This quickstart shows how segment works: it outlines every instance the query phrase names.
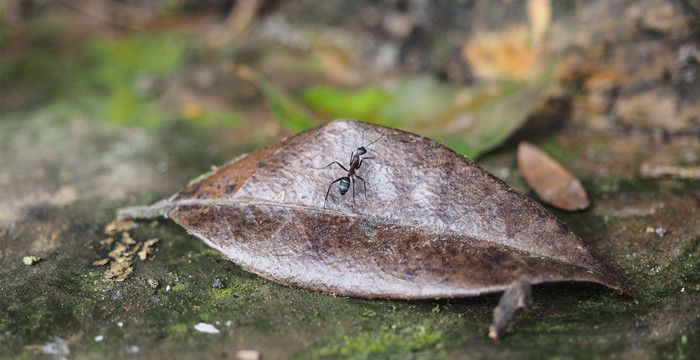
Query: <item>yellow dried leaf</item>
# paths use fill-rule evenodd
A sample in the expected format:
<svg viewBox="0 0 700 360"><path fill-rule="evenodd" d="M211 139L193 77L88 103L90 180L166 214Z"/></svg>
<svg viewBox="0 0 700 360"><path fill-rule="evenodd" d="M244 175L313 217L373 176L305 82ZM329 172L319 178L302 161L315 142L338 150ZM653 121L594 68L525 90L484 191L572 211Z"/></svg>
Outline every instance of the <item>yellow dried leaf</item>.
<svg viewBox="0 0 700 360"><path fill-rule="evenodd" d="M502 79L523 80L531 79L540 73L537 53L531 43L528 29L523 26L514 26L500 32L489 32L478 34L465 44L462 54L477 77L488 80Z"/></svg>
<svg viewBox="0 0 700 360"><path fill-rule="evenodd" d="M133 270L132 263L130 259L120 259L111 263L111 267L106 271L104 276L106 280L121 281L125 280L128 276Z"/></svg>
<svg viewBox="0 0 700 360"><path fill-rule="evenodd" d="M110 260L109 258L102 258L104 259L95 260L92 264L92 266L102 266L108 264Z"/></svg>
<svg viewBox="0 0 700 360"><path fill-rule="evenodd" d="M111 237L115 235L120 232L123 232L131 230L137 227L137 225L134 221L130 220L115 220L107 225L104 229L104 234Z"/></svg>
<svg viewBox="0 0 700 360"><path fill-rule="evenodd" d="M136 241L132 238L128 232L124 232L123 234L122 232L122 238L121 242L126 245L132 245L136 244Z"/></svg>
<svg viewBox="0 0 700 360"><path fill-rule="evenodd" d="M150 239L145 241L142 246L141 251L138 252L138 255L141 260L146 260L148 257L153 251L153 246L160 240L157 238L153 238L155 239Z"/></svg>
<svg viewBox="0 0 700 360"><path fill-rule="evenodd" d="M533 41L536 45L541 44L548 29L551 21L552 11L550 0L529 0L527 4L528 15L531 25L531 32Z"/></svg>
<svg viewBox="0 0 700 360"><path fill-rule="evenodd" d="M517 151L517 161L519 170L528 184L537 194L543 201L562 210L575 211L586 209L590 204L587 194L580 181L567 169L540 149L526 142L521 142Z"/></svg>
<svg viewBox="0 0 700 360"><path fill-rule="evenodd" d="M109 252L109 256L114 259L118 259L118 258L122 257L127 250L127 246L121 243L117 243L113 250Z"/></svg>

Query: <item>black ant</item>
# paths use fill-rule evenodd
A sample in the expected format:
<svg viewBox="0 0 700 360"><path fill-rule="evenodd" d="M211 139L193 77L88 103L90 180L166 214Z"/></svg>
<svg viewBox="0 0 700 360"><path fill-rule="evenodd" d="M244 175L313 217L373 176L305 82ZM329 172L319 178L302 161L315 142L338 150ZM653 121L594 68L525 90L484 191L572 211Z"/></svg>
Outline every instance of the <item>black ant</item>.
<svg viewBox="0 0 700 360"><path fill-rule="evenodd" d="M339 181L338 187L341 195L345 195L352 184L353 204L355 203L355 186L356 178L362 181L364 190L366 197L366 182L362 177L356 174L356 170L360 168L364 160L375 158L372 156L360 157L368 152L365 146L357 148L356 152L351 152L351 159L349 163L349 169L344 167L343 165L336 161L329 164L325 168L329 167L334 164L336 164L342 168L348 174L335 180L329 185L324 201L324 209L326 204L332 185ZM378 138L366 146L370 146L380 140L386 133L385 132Z"/></svg>

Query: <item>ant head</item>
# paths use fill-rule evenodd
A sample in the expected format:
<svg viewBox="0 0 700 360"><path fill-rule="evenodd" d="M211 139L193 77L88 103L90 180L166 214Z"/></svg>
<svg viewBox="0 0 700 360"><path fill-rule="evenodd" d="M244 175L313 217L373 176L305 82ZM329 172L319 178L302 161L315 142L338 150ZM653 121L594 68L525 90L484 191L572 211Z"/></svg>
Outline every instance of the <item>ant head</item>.
<svg viewBox="0 0 700 360"><path fill-rule="evenodd" d="M367 150L365 146L369 146L379 141L386 133L386 130L380 137L368 144L364 146L357 148L357 155L363 155L367 153ZM364 137L364 129L363 131L363 139Z"/></svg>

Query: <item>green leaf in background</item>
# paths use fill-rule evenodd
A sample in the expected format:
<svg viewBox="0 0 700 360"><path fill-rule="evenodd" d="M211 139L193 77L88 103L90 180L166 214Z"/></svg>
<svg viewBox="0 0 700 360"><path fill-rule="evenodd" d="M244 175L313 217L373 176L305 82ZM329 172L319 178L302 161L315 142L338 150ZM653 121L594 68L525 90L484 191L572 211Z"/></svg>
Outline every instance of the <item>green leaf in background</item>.
<svg viewBox="0 0 700 360"><path fill-rule="evenodd" d="M306 89L303 94L304 102L315 110L323 112L333 117L352 118L380 123L388 126L400 128L437 139L461 154L474 158L500 145L525 122L531 113L545 88L553 77L555 66L551 66L532 82L510 82L486 84L478 88L462 88L430 77L402 78L386 89L370 86L354 90L343 90L327 86L316 86Z"/></svg>
<svg viewBox="0 0 700 360"><path fill-rule="evenodd" d="M423 132L424 134L437 138L453 149L471 158L476 158L486 152L495 148L503 143L517 130L521 127L531 114L542 94L553 78L555 66L550 66L535 81L524 83L509 83L503 84L495 96L488 94L478 96L464 107L455 109L442 118L432 130Z"/></svg>
<svg viewBox="0 0 700 360"><path fill-rule="evenodd" d="M312 112L292 96L283 88L266 79L266 78L255 70L245 65L240 65L233 68L233 72L238 76L256 85L261 91L271 113L282 126L289 131L298 132L306 130L320 124L320 120L316 118Z"/></svg>
<svg viewBox="0 0 700 360"><path fill-rule="evenodd" d="M133 87L133 82L145 77L154 77L165 76L180 68L186 59L187 41L180 37L161 35L140 35L114 41L94 40L87 45L86 51L93 65L87 71L88 81L108 89L112 89L127 84Z"/></svg>
<svg viewBox="0 0 700 360"><path fill-rule="evenodd" d="M342 118L361 119L367 121L375 121L380 120L378 116L380 109L387 106L393 98L387 91L375 86L370 86L358 89L349 90L339 89L325 85L319 85L310 87L303 91L302 98L305 104L328 115L331 119Z"/></svg>
<svg viewBox="0 0 700 360"><path fill-rule="evenodd" d="M390 89L392 96L392 102L381 110L381 115L382 123L389 126L396 127L410 127L410 124L419 123L429 123L441 114L446 112L455 106L455 101L460 93L460 89L448 83L440 82L431 77L418 77L416 78L402 78Z"/></svg>
<svg viewBox="0 0 700 360"><path fill-rule="evenodd" d="M259 79L258 84L267 102L269 108L271 112L285 129L295 132L299 132L313 127L321 123L305 106L296 100L281 88L268 81L263 79Z"/></svg>
<svg viewBox="0 0 700 360"><path fill-rule="evenodd" d="M95 40L87 44L85 51L88 59L88 65L83 74L82 82L89 87L103 91L106 97L105 112L101 117L114 124L122 125L127 124L155 128L175 117L159 104L157 96L152 96L139 89L139 83L152 83L180 69L185 63L188 44L185 39L173 36L157 35L139 35L113 41Z"/></svg>

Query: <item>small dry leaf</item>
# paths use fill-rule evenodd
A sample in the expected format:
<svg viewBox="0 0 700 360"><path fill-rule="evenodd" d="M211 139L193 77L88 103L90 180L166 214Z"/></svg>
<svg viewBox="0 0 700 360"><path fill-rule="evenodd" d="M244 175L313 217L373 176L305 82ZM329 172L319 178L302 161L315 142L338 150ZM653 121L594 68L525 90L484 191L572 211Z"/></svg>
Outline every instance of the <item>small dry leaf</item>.
<svg viewBox="0 0 700 360"><path fill-rule="evenodd" d="M117 243L115 247L110 251L109 256L110 257L114 259L117 259L121 257L126 253L128 249L127 246L122 243Z"/></svg>
<svg viewBox="0 0 700 360"><path fill-rule="evenodd" d="M105 272L104 276L106 280L120 281L124 281L133 270L132 263L129 258L118 258L120 259L115 259L116 261L111 262L111 267Z"/></svg>
<svg viewBox="0 0 700 360"><path fill-rule="evenodd" d="M122 238L121 243L125 244L126 245L132 245L136 244L136 241L132 238L128 232L124 232L123 234L122 232Z"/></svg>
<svg viewBox="0 0 700 360"><path fill-rule="evenodd" d="M570 172L559 163L548 155L536 147L526 142L521 142L517 151L517 156L518 168L528 184L544 202L563 210L572 211L576 211L586 209L590 204L586 191L580 181Z"/></svg>
<svg viewBox="0 0 700 360"><path fill-rule="evenodd" d="M280 283L329 293L368 298L430 299L476 296L505 290L518 281L534 284L563 281L582 281L598 283L629 294L630 290L608 267L591 254L586 244L544 208L470 161L432 140L410 133L355 121L339 120L302 133L237 159L155 207L124 209L117 215L122 218L164 213L193 234L247 270ZM332 181L348 174L336 166L323 168L332 161L346 160L350 153L382 136L380 140L367 147L368 157L356 174L365 179L367 191L361 184L342 197L333 186L324 209L324 196Z"/></svg>
<svg viewBox="0 0 700 360"><path fill-rule="evenodd" d="M142 246L141 250L138 253L140 260L146 260L153 250L153 246L160 240L157 238L153 238L155 239L150 239L145 241Z"/></svg>
<svg viewBox="0 0 700 360"><path fill-rule="evenodd" d="M104 234L110 237L114 236L118 233L128 231L133 229L138 226L134 221L128 220L115 220L107 225L104 229Z"/></svg>
<svg viewBox="0 0 700 360"><path fill-rule="evenodd" d="M114 239L110 237L111 238L107 238L100 241L100 244L106 247L111 247L113 245L114 241Z"/></svg>
<svg viewBox="0 0 700 360"><path fill-rule="evenodd" d="M104 259L95 260L92 264L92 266L102 266L108 264L110 260L109 258L102 258Z"/></svg>
<svg viewBox="0 0 700 360"><path fill-rule="evenodd" d="M463 57L478 78L490 80L499 79L528 80L541 73L538 53L531 41L529 28L523 26L514 26L498 32L480 32L464 45L462 53Z"/></svg>

